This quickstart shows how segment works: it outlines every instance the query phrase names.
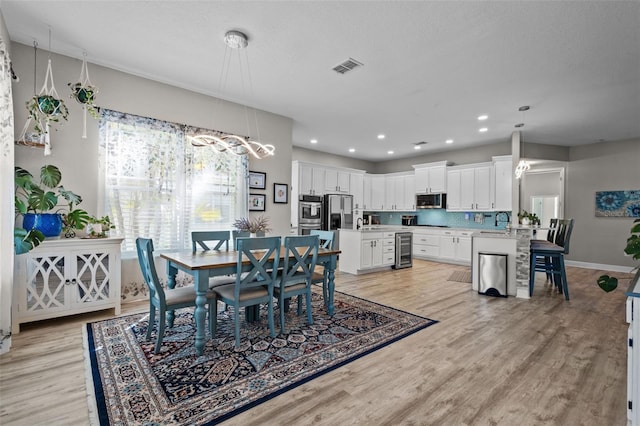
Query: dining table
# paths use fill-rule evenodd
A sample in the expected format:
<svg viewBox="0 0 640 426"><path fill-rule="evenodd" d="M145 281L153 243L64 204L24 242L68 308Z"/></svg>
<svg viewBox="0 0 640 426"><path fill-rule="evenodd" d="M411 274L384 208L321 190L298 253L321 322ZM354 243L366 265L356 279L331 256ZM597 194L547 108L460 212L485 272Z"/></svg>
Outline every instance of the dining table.
<svg viewBox="0 0 640 426"><path fill-rule="evenodd" d="M161 252L159 256L167 261L167 288L175 288L177 272L181 271L192 276L196 307L194 316L196 324L195 346L198 356L203 353L206 340L206 308L209 277L232 275L237 273L238 251L234 250L226 250L184 251ZM327 272L327 299L323 301L328 314L332 317L334 310L334 290L335 286L334 279L338 256L341 252L335 249L319 248L317 265L322 265ZM280 251L279 264L283 261L286 251L285 247L281 247ZM251 266L249 259L242 259L247 271ZM173 321L173 312L168 312L168 319L170 325ZM272 266L275 259L273 254L269 262Z"/></svg>

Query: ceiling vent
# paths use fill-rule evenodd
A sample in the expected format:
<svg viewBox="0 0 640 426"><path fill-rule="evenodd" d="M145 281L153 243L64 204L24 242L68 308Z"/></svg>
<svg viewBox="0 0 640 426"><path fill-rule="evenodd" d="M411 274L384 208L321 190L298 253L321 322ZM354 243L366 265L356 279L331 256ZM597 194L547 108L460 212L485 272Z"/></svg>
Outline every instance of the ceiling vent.
<svg viewBox="0 0 640 426"><path fill-rule="evenodd" d="M422 141L414 143L415 147L416 146L426 145L428 143L425 141Z"/></svg>
<svg viewBox="0 0 640 426"><path fill-rule="evenodd" d="M349 58L349 59L339 64L332 68L335 71L340 74L344 74L351 71L356 68L364 65L353 58Z"/></svg>

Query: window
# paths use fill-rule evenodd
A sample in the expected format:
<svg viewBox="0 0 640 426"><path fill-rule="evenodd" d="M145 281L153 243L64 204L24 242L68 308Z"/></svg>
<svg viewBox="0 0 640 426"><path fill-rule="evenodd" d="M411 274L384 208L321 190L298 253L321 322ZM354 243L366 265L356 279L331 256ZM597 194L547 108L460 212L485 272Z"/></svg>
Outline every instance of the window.
<svg viewBox="0 0 640 426"><path fill-rule="evenodd" d="M155 250L185 249L191 247L190 234L191 230L204 230L231 229L235 218L247 216L248 162L247 157L220 153L205 147L194 147L185 139L188 134L211 133L215 132L109 110L102 110L100 124L100 163L103 168L105 213L109 215L119 234L125 238L123 253L135 254L135 238L140 237L153 238Z"/></svg>

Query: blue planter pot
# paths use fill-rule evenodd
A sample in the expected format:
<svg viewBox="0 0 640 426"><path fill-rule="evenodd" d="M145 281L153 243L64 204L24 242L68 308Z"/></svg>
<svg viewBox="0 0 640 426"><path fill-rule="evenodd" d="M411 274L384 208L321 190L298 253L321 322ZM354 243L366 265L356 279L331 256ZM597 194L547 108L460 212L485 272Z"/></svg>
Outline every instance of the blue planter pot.
<svg viewBox="0 0 640 426"><path fill-rule="evenodd" d="M45 237L56 237L60 235L62 231L62 216L59 214L54 214L42 213L38 214L28 213L23 216L23 228L27 230L36 229L43 233Z"/></svg>

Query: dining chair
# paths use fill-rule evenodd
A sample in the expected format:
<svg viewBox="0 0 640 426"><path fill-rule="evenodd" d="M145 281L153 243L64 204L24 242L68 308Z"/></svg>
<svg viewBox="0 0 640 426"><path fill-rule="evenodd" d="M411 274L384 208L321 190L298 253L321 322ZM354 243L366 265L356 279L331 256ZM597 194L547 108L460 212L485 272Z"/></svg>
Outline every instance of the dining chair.
<svg viewBox="0 0 640 426"><path fill-rule="evenodd" d="M154 249L152 240L144 238L136 238L136 245L138 258L142 274L149 291L149 322L146 335L146 341L150 340L156 316L156 308L159 312L159 318L156 342L154 350L156 354L160 351L165 330L167 311L188 307L195 307L195 301L196 295L193 287L181 287L173 289L163 289L157 275L153 254ZM213 329L216 301L216 294L210 291L206 295L209 309L209 329L213 336Z"/></svg>
<svg viewBox="0 0 640 426"><path fill-rule="evenodd" d="M274 286L277 278L277 271L280 254L281 237L259 237L257 238L238 238L236 242L237 252L236 283L215 287L213 290L221 301L234 308L234 326L235 346L240 347L240 308L268 303L268 320L271 337L275 337L274 326L273 303ZM213 336L215 336L217 324L215 319L217 315L217 307L216 305L213 326ZM242 263L249 260L248 266Z"/></svg>
<svg viewBox="0 0 640 426"><path fill-rule="evenodd" d="M234 248L237 250L236 242L238 238L243 238L250 237L250 232L248 231L243 231L235 229L231 231L233 242ZM265 232L263 231L259 231L256 233L256 237L263 237L265 236Z"/></svg>
<svg viewBox="0 0 640 426"><path fill-rule="evenodd" d="M311 230L309 235L318 235L320 242L320 247L333 250L335 246L335 231L321 230ZM323 273L316 272L313 273L312 284L318 284L322 283L323 293L323 299L326 305L328 302L328 273L327 269L323 266Z"/></svg>
<svg viewBox="0 0 640 426"><path fill-rule="evenodd" d="M195 254L199 246L203 251L216 250L220 250L224 247L225 250L229 251L230 231L226 230L222 231L191 231L192 250ZM234 283L236 278L232 275L227 276L214 276L209 278L209 289L213 288L217 286Z"/></svg>
<svg viewBox="0 0 640 426"><path fill-rule="evenodd" d="M284 255L283 268L279 271L276 285L274 289L275 296L278 298L278 305L280 313L280 321L281 333L285 334L285 305L291 297L297 296L297 314L302 315L302 301L301 296L304 295L306 302L307 320L309 324L313 324L311 304L311 281L318 257L319 239L317 235L311 235L307 236L286 236L284 242L284 247L285 251Z"/></svg>
<svg viewBox="0 0 640 426"><path fill-rule="evenodd" d="M530 245L530 268L529 291L530 296L532 296L535 282L535 271L545 272L547 276L565 297L565 300L569 300L569 294L564 261L564 255L569 253L569 245L574 223L574 219L558 219L557 224L553 238L553 243L544 240L539 242L532 241Z"/></svg>
<svg viewBox="0 0 640 426"><path fill-rule="evenodd" d="M211 250L221 250L224 245L225 250L229 250L230 231L226 230L220 231L191 231L192 250L193 252L197 251L198 246L206 251ZM207 245L207 241L213 247L211 248Z"/></svg>

